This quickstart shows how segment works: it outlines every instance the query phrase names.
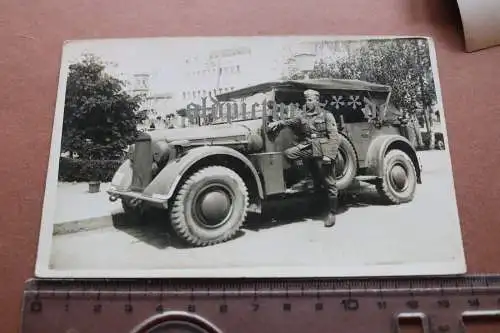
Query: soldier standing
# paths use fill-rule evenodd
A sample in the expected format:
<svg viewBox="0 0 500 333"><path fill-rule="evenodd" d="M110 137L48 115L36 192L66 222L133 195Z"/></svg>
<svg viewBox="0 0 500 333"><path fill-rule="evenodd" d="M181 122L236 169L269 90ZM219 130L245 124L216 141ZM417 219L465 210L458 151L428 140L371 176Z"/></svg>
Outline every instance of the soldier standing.
<svg viewBox="0 0 500 333"><path fill-rule="evenodd" d="M302 159L309 168L313 177L315 188L326 190L329 204L329 213L324 223L325 227L330 227L335 224L338 202L338 192L336 184L334 164L337 155L340 139L335 119L331 113L324 109L319 104L319 92L310 89L303 92L306 100L305 111L300 112L294 117L290 119L277 121L270 123L270 130L274 130L278 127L286 126L290 126L299 138L299 144L291 147L284 151L284 155L291 161Z"/></svg>

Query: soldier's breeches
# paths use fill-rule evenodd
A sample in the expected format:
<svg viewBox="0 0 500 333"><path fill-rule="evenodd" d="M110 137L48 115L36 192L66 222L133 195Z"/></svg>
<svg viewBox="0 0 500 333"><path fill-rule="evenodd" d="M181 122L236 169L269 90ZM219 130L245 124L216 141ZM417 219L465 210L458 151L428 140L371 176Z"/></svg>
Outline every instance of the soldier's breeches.
<svg viewBox="0 0 500 333"><path fill-rule="evenodd" d="M307 164L310 168L315 185L322 187L328 197L329 201L335 200L336 202L338 195L338 190L336 184L334 164L324 164L321 159L313 159Z"/></svg>
<svg viewBox="0 0 500 333"><path fill-rule="evenodd" d="M286 158L292 161L299 159L305 159L305 164L309 169L314 180L314 183L317 188L322 186L328 197L330 212L335 213L337 206L338 191L335 176L335 162L333 161L325 165L321 158L313 158L313 152L310 144L300 144L284 150L284 154Z"/></svg>
<svg viewBox="0 0 500 333"><path fill-rule="evenodd" d="M310 144L300 144L289 148L284 151L284 155L290 160L293 160L312 157L312 149Z"/></svg>

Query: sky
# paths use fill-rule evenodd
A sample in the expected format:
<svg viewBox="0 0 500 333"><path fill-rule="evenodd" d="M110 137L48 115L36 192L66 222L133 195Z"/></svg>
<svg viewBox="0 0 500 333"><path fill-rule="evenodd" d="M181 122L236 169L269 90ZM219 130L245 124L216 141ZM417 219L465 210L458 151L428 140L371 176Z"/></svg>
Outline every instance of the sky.
<svg viewBox="0 0 500 333"><path fill-rule="evenodd" d="M246 47L251 49L252 55L249 66L257 71L268 71L272 68L284 67L285 58L290 55L290 47L298 52L309 51L299 45L307 41L336 40L340 38L327 38L323 36L255 36L253 37L166 37L144 38L79 40L66 43L63 55L63 65L78 61L84 53L92 53L98 56L103 60L115 63L117 67L109 67L108 70L114 74L126 73L124 78L133 73L152 73L151 89L154 93L187 89L187 87L182 87L183 83L188 84L184 79L183 73L186 69L184 59L191 56L197 56L205 59L211 51L221 49L239 47ZM264 73L251 73L258 77L265 77Z"/></svg>
<svg viewBox="0 0 500 333"><path fill-rule="evenodd" d="M80 60L83 54L92 53L106 62L112 62L115 66L108 66L107 70L122 79L131 81L133 74L145 73L151 74L150 83L150 93L155 94L173 93L175 99L181 104L186 102L180 96L189 91L198 91L212 88L217 79L210 77L196 77L186 78L185 74L188 69L184 59L197 56L200 59L208 59L209 53L216 50L244 47L251 49L251 57L244 60L246 70L240 74L236 81L231 81L231 75L225 77L229 79L221 84L227 86L241 86L279 78L281 71L286 69L285 60L295 53L312 51L310 42L334 41L359 39L385 38L371 36L367 37L353 36L338 37L318 36L263 36L243 37L164 37L142 38L102 39L79 40L67 42L64 47L62 63L63 67ZM334 52L335 56L339 54Z"/></svg>
<svg viewBox="0 0 500 333"><path fill-rule="evenodd" d="M104 61L111 61L117 65L107 69L113 73L154 73L151 89L161 91L169 91L179 86L186 65L184 61L186 57L196 55L200 58L206 58L211 50L236 47L249 47L252 52L252 60L255 64L255 68L261 67L264 62L268 64L275 63L282 63L281 57L283 56L283 43L278 43L266 38L254 38L251 42L247 39L230 37L226 38L155 38L133 39L115 39L74 41L65 45L63 65L69 63L78 61L84 53L91 53L96 55Z"/></svg>

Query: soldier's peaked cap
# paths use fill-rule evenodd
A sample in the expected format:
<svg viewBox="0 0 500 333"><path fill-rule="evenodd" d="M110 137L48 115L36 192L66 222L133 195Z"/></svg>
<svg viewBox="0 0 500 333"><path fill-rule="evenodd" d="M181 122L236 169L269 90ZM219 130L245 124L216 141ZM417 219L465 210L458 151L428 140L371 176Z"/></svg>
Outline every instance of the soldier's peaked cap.
<svg viewBox="0 0 500 333"><path fill-rule="evenodd" d="M305 91L304 92L304 96L307 97L317 97L321 94L318 91L310 89L309 89Z"/></svg>

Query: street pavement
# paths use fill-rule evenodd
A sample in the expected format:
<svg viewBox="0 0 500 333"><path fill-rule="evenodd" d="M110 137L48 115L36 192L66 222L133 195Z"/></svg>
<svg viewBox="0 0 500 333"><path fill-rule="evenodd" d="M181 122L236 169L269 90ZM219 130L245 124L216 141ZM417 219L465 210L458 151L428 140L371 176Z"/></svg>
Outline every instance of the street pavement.
<svg viewBox="0 0 500 333"><path fill-rule="evenodd" d="M378 203L378 195L372 190L366 190L358 198L343 205L337 219L337 224L331 228L324 228L322 220L310 214L312 202L302 199L272 203L265 209L263 219L251 214L246 226L237 238L225 243L205 248L186 248L179 243L168 226L168 221L161 212L154 211L152 220L136 225L130 225L117 218L114 226L96 230L54 236L49 267L60 270L112 270L202 268L302 266L350 266L398 264L452 261L462 255L459 225L449 159L446 151L427 151L419 153L423 167L423 184L418 186L415 198L411 203L395 206L383 206Z"/></svg>

